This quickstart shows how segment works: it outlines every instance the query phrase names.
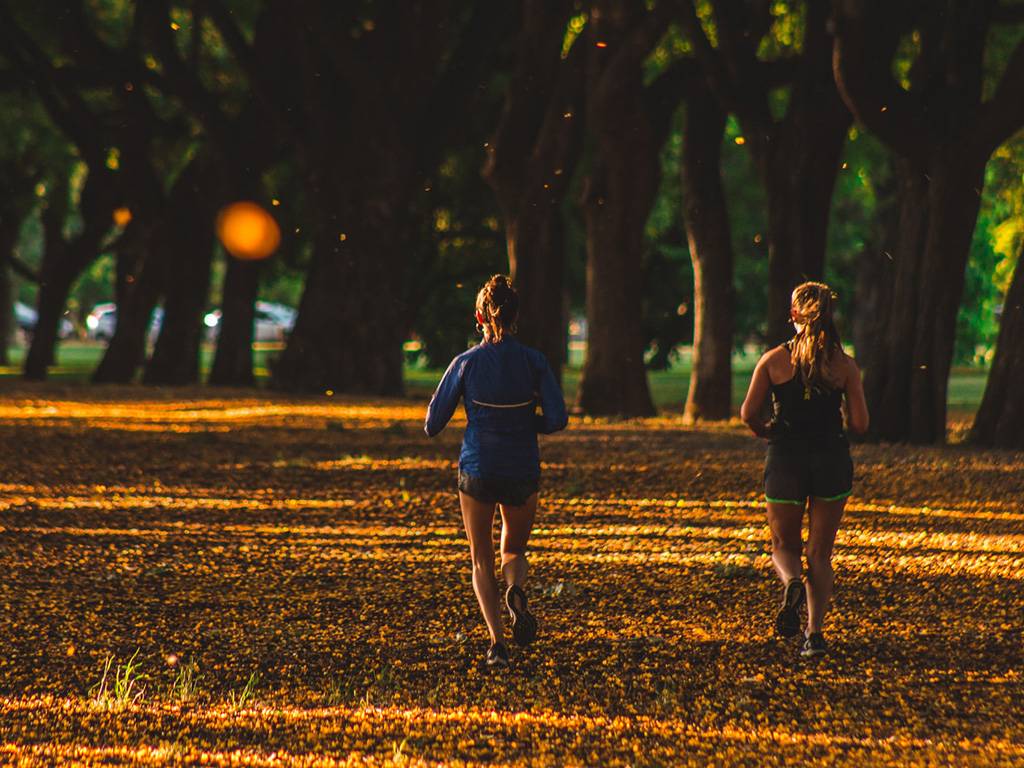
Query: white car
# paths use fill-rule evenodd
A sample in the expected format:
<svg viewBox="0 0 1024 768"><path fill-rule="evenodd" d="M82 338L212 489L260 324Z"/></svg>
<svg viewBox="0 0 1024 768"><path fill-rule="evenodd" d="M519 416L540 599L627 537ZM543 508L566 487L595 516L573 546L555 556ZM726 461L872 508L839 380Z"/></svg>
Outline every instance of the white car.
<svg viewBox="0 0 1024 768"><path fill-rule="evenodd" d="M88 337L95 340L109 341L112 337L116 328L116 305L112 303L103 303L95 306L86 318L86 329Z"/></svg>
<svg viewBox="0 0 1024 768"><path fill-rule="evenodd" d="M14 310L17 327L21 330L27 339L31 337L38 321L38 314L35 309L21 302L15 302ZM76 331L66 312L61 318L58 328L58 338L62 340L72 337Z"/></svg>
<svg viewBox="0 0 1024 768"><path fill-rule="evenodd" d="M95 306L86 319L87 336L92 339L100 341L109 341L114 335L117 324L117 308L115 303L103 303ZM153 312L147 336L148 343L154 344L162 325L163 311L162 307L156 307Z"/></svg>
<svg viewBox="0 0 1024 768"><path fill-rule="evenodd" d="M297 313L293 308L283 305L270 302L257 301L255 305L254 329L253 340L257 342L284 342L294 326ZM208 340L212 341L216 339L219 333L221 314L221 310L216 309L204 315L204 323L208 329L207 334Z"/></svg>

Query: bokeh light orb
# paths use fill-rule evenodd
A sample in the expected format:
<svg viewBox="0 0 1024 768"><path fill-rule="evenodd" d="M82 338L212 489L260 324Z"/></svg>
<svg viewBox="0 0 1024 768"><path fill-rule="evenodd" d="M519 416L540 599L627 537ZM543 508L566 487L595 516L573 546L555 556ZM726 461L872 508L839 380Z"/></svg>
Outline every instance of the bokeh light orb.
<svg viewBox="0 0 1024 768"><path fill-rule="evenodd" d="M280 227L274 218L258 204L250 201L240 201L225 206L218 214L216 225L217 235L226 250L236 258L243 260L257 260L266 258L273 254L280 243L281 235Z"/></svg>

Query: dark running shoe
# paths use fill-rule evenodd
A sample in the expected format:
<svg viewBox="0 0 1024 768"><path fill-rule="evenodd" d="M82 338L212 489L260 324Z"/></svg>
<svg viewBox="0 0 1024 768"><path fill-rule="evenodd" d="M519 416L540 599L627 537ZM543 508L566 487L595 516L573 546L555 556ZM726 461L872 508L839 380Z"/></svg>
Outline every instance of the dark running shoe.
<svg viewBox="0 0 1024 768"><path fill-rule="evenodd" d="M805 587L801 579L793 579L785 586L782 599L782 604L775 621L776 634L784 638L790 638L800 634L800 610L806 599Z"/></svg>
<svg viewBox="0 0 1024 768"><path fill-rule="evenodd" d="M509 666L509 660L508 651L504 643L499 642L494 644L488 649L486 657L486 663L488 667L499 668L504 668Z"/></svg>
<svg viewBox="0 0 1024 768"><path fill-rule="evenodd" d="M809 635L805 640L800 653L802 657L809 658L820 657L827 654L827 645L822 633L816 632Z"/></svg>
<svg viewBox="0 0 1024 768"><path fill-rule="evenodd" d="M537 635L537 621L528 609L526 594L518 585L512 585L507 590L505 599L511 618L513 639L519 646L527 646L535 640Z"/></svg>

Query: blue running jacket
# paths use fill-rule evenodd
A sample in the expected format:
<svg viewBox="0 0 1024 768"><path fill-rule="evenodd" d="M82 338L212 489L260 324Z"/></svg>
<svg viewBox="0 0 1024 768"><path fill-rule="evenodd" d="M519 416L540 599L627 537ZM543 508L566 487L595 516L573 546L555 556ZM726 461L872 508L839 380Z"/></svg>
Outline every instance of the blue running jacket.
<svg viewBox="0 0 1024 768"><path fill-rule="evenodd" d="M540 466L537 434L549 434L566 428L568 417L561 390L544 355L537 350L520 343L512 336L497 343L483 342L456 357L449 366L431 400L426 416L425 431L430 438L440 433L451 419L462 396L468 423L464 434L459 463L460 471L477 477L530 478L539 476ZM539 403L542 414L535 413Z"/></svg>

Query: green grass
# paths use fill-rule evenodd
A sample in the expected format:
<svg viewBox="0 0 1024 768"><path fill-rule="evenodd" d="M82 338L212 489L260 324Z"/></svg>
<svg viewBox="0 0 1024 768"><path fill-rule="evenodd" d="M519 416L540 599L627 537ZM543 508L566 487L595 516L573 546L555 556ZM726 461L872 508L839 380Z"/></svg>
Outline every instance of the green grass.
<svg viewBox="0 0 1024 768"><path fill-rule="evenodd" d="M101 343L73 341L58 345L57 364L50 370L50 378L70 382L86 382L102 357L104 347ZM690 360L685 354L670 370L650 372L649 379L652 395L657 408L670 412L682 412L689 386ZM955 368L951 374L948 392L948 404L951 410L963 412L976 410L981 401L987 377L987 370L974 368ZM427 397L436 386L443 372L439 370L408 366L404 372L408 395L416 397ZM732 398L736 407L742 402L756 359L754 355L737 355L734 359L734 366ZM257 381L266 381L269 377L269 362L279 353L279 349L269 347L257 349L253 354ZM0 379L19 377L25 352L21 347L11 347L11 365L0 369ZM579 366L565 369L563 382L566 399L571 402L575 397L581 373ZM212 363L214 349L212 345L204 345L201 358L203 376L207 374Z"/></svg>
<svg viewBox="0 0 1024 768"><path fill-rule="evenodd" d="M106 658L101 679L90 690L93 702L102 709L123 709L140 702L144 695L142 683L147 677L140 670L140 665L137 659L140 650L138 648L125 664L114 664L115 660L112 655Z"/></svg>

